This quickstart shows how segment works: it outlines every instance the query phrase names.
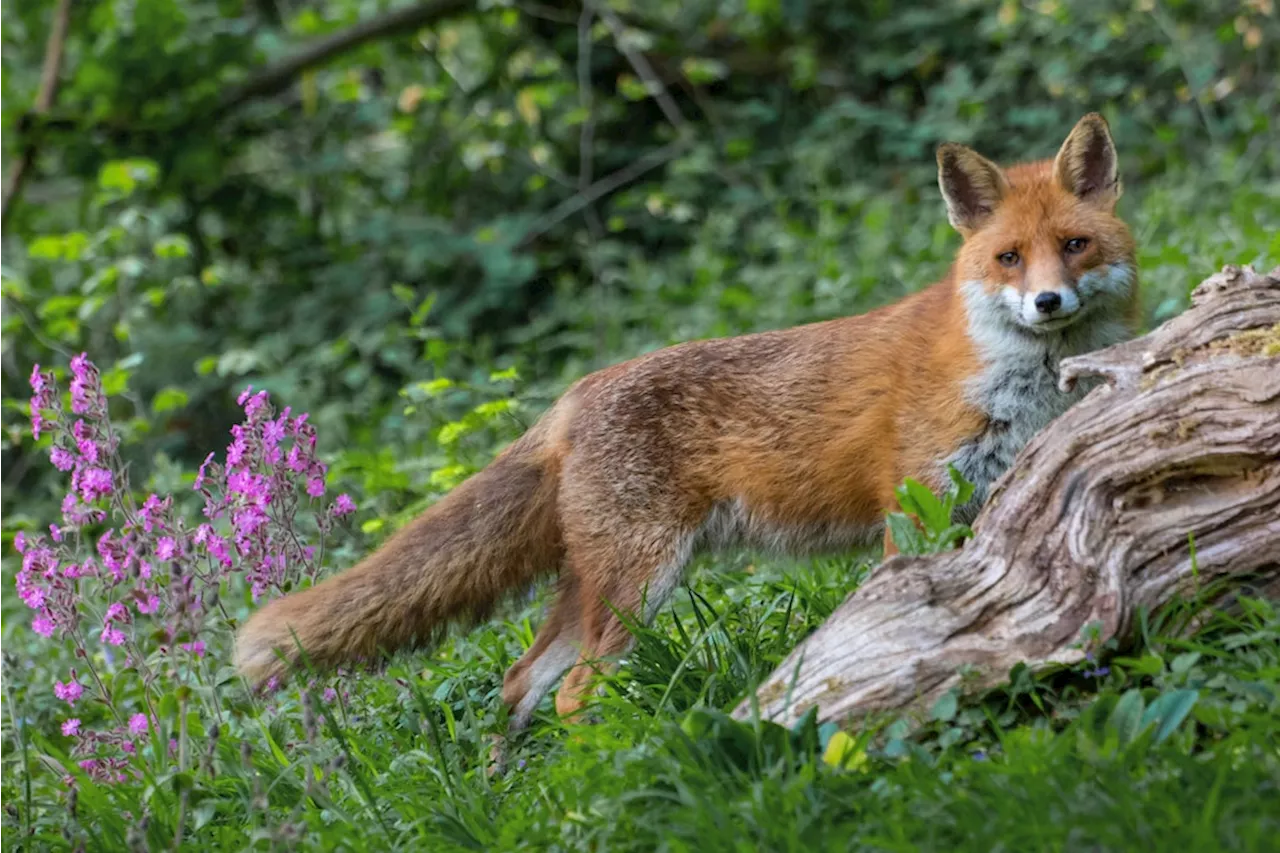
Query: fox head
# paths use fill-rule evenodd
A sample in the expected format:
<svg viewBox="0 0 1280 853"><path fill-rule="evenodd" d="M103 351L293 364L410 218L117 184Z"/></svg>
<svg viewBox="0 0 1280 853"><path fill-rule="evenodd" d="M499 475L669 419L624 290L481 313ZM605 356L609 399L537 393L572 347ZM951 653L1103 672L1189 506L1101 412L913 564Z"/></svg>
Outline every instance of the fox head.
<svg viewBox="0 0 1280 853"><path fill-rule="evenodd" d="M948 142L938 148L939 183L951 223L965 239L956 264L957 282L971 305L995 322L1030 332L1048 334L1071 326L1088 316L1121 311L1136 281L1133 237L1114 209L1122 191L1116 149L1105 119L1093 112L1077 123L1053 159L1003 168L963 145Z"/></svg>

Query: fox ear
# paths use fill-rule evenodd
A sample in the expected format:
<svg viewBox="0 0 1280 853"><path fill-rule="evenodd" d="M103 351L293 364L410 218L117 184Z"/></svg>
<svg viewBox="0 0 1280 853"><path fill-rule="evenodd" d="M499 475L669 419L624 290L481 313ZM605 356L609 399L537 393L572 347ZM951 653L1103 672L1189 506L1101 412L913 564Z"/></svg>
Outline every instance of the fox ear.
<svg viewBox="0 0 1280 853"><path fill-rule="evenodd" d="M999 166L967 147L956 143L945 143L937 149L938 177L939 186L947 206L949 222L961 233L969 233L981 227L995 210L1008 189L1007 182Z"/></svg>
<svg viewBox="0 0 1280 853"><path fill-rule="evenodd" d="M1094 201L1109 206L1114 205L1123 191L1118 169L1118 155L1106 121L1099 113L1091 113L1081 118L1073 129L1059 151L1054 162L1054 174L1059 186L1083 200Z"/></svg>

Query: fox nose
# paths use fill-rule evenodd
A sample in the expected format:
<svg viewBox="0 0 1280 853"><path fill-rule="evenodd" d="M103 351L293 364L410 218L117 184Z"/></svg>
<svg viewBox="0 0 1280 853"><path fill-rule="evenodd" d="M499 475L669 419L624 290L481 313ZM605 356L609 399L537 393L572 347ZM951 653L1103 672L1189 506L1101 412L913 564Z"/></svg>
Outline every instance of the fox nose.
<svg viewBox="0 0 1280 853"><path fill-rule="evenodd" d="M1050 314L1059 309L1062 304L1062 298L1057 292L1051 291L1047 291L1039 294L1035 297L1034 302L1035 307L1041 314Z"/></svg>

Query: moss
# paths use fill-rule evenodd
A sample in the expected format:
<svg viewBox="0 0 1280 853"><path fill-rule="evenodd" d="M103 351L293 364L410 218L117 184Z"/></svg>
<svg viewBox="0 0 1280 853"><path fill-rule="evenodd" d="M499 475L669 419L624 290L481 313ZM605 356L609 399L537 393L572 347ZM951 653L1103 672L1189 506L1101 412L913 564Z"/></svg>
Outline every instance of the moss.
<svg viewBox="0 0 1280 853"><path fill-rule="evenodd" d="M1176 434L1179 439L1184 441L1190 437L1198 428L1200 424L1199 420L1191 418L1181 420L1177 423Z"/></svg>
<svg viewBox="0 0 1280 853"><path fill-rule="evenodd" d="M1280 322L1271 326L1246 329L1212 341L1205 345L1193 349L1179 348L1170 353L1169 362L1156 365L1143 374L1139 384L1140 391L1148 391L1167 375L1176 371L1198 356L1212 356L1226 354L1242 357L1280 357ZM1180 424L1179 437L1184 437Z"/></svg>
<svg viewBox="0 0 1280 853"><path fill-rule="evenodd" d="M1252 357L1256 356L1269 357L1280 355L1280 322L1268 327L1263 327L1245 330L1212 342L1206 348L1213 353L1225 352L1244 357Z"/></svg>
<svg viewBox="0 0 1280 853"><path fill-rule="evenodd" d="M760 702L767 704L771 704L782 698L786 689L784 682L780 680L769 683L761 688L758 694Z"/></svg>
<svg viewBox="0 0 1280 853"><path fill-rule="evenodd" d="M824 680L824 688L819 697L819 701L831 698L840 694L846 688L846 682L842 678L835 676L830 676Z"/></svg>

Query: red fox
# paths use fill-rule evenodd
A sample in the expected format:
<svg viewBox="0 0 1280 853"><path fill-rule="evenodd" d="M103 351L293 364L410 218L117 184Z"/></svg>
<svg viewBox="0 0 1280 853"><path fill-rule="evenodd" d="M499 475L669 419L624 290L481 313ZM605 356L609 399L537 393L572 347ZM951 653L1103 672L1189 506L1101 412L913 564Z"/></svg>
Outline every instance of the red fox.
<svg viewBox="0 0 1280 853"><path fill-rule="evenodd" d="M937 151L940 191L963 244L946 278L923 291L864 315L738 337L684 343L600 370L578 381L517 441L356 566L317 585L270 602L239 630L235 665L255 685L284 674L298 657L295 636L313 664L326 667L432 641L449 623L483 618L498 601L543 576L558 573L557 594L533 644L505 675L503 693L512 732L527 726L536 707L568 671L554 706L562 716L580 712L598 663L626 651L631 636L615 609L648 620L666 603L695 552L740 544L793 554L849 548L883 535L885 514L895 506L895 487L908 476L939 489L951 464L977 487L968 518L1028 440L1085 393L1059 391L1057 369L1060 358L1110 345L1131 335L1137 318L1135 244L1115 209L1121 190L1115 146L1105 119L1093 113L1078 121L1054 159L1002 168L964 145L944 143Z"/></svg>

